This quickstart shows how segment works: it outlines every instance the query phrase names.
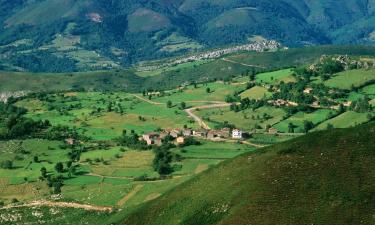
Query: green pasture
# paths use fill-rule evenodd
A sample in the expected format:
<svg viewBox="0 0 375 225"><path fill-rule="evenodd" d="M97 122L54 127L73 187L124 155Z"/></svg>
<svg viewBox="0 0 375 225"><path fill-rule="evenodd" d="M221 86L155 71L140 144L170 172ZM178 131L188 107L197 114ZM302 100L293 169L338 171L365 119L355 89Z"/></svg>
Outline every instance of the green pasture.
<svg viewBox="0 0 375 225"><path fill-rule="evenodd" d="M222 123L226 121L232 124L241 129L248 131L259 127L264 128L268 125L273 125L281 121L286 114L284 110L276 107L265 106L255 110L249 109L239 112L232 111L228 108L212 109L208 109L202 110L195 112L199 115L213 128L218 121Z"/></svg>
<svg viewBox="0 0 375 225"><path fill-rule="evenodd" d="M188 104L195 101L225 101L225 97L228 95L233 95L236 91L240 91L245 89L245 84L235 85L228 84L220 82L213 82L215 83L198 84L196 89L193 85L188 86L181 90L177 90L170 92L166 92L164 96L158 97L153 98L153 101L166 103L168 101L172 101L172 103L177 104L181 102L185 102ZM211 92L207 92L207 88L209 88Z"/></svg>
<svg viewBox="0 0 375 225"><path fill-rule="evenodd" d="M265 87L256 86L252 88L248 90L240 94L241 98L257 99L256 100L264 99L269 97L272 96L272 93L268 91Z"/></svg>
<svg viewBox="0 0 375 225"><path fill-rule="evenodd" d="M271 72L261 73L256 75L256 81L257 83L276 84L281 83L279 82L283 81L286 83L291 82L295 82L295 78L292 76L293 72L292 69L282 69L284 70L279 70Z"/></svg>
<svg viewBox="0 0 375 225"><path fill-rule="evenodd" d="M136 74L141 77L148 77L160 75L165 72L173 71L182 69L187 68L193 68L211 61L207 60L200 60L202 61L197 61L184 63L173 66L170 66L157 69L149 71L137 71Z"/></svg>
<svg viewBox="0 0 375 225"><path fill-rule="evenodd" d="M371 98L375 98L375 84L371 84L371 85L366 86L361 89L360 92L371 97Z"/></svg>
<svg viewBox="0 0 375 225"><path fill-rule="evenodd" d="M375 70L371 70L360 69L356 70L350 70L342 72L337 74L332 78L326 81L324 81L324 84L329 87L344 89L350 90L353 87L360 87L365 84L367 83L375 80Z"/></svg>
<svg viewBox="0 0 375 225"><path fill-rule="evenodd" d="M48 95L49 102L32 99L26 99L17 103L17 105L28 109L28 117L38 120L48 120L54 125L64 125L72 127L75 126L83 134L96 140L107 140L112 139L121 135L123 130L134 130L138 133L144 133L153 131L159 128L167 129L170 128L181 128L185 125L196 127L190 120L185 112L177 107L167 108L166 104L158 105L154 105L143 101L131 95L122 93L111 93L107 94L99 93L77 93L74 92L63 95ZM69 107L77 104L81 107L70 109ZM108 104L112 104L112 111L108 111ZM116 110L120 107L124 110L122 114ZM99 107L100 112L96 111ZM51 110L47 109L54 108Z"/></svg>
<svg viewBox="0 0 375 225"><path fill-rule="evenodd" d="M263 144L274 144L282 142L295 138L294 136L279 135L271 134L262 134L258 133L260 134L252 134L250 140L252 143Z"/></svg>
<svg viewBox="0 0 375 225"><path fill-rule="evenodd" d="M330 115L335 115L336 112L334 110L324 109L319 109L311 113L309 113L299 112L286 119L279 123L273 126L275 128L279 131L282 132L288 132L288 127L289 123L292 123L295 127L294 131L297 133L302 133L303 131L303 124L305 120L310 121L314 124L316 125L326 120L327 120Z"/></svg>
<svg viewBox="0 0 375 225"><path fill-rule="evenodd" d="M328 124L332 124L334 128L345 128L355 126L366 122L369 121L368 116L369 113L359 113L351 111L348 111L322 123L314 129L317 130L322 130L326 129Z"/></svg>

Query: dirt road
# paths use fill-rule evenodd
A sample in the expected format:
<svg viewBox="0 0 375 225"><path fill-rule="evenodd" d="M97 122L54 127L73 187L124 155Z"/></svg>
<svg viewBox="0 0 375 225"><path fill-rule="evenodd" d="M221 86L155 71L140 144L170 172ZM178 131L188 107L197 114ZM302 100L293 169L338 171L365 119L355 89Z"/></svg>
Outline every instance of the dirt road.
<svg viewBox="0 0 375 225"><path fill-rule="evenodd" d="M199 125L201 127L204 129L209 130L211 129L200 117L193 113L195 110L200 109L205 109L218 108L227 107L231 105L230 103L220 103L218 104L214 104L199 106L183 110L187 113L187 114L195 120Z"/></svg>
<svg viewBox="0 0 375 225"><path fill-rule="evenodd" d="M253 67L265 69L266 67L255 65L247 64L239 62L234 61L229 59L223 58L222 59L223 61L230 62L232 63L241 65L249 67Z"/></svg>
<svg viewBox="0 0 375 225"><path fill-rule="evenodd" d="M83 209L89 211L91 211L112 212L113 208L112 207L98 206L69 202L57 202L42 200L38 200L40 201L36 201L19 205L14 205L6 206L0 209L10 209L14 208L31 207L42 206L53 207L70 208Z"/></svg>

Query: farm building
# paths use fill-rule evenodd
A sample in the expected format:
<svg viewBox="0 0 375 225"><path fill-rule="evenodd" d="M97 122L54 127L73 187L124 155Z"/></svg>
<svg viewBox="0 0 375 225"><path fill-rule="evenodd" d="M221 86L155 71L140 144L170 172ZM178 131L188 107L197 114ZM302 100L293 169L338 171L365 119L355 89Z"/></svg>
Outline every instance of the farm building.
<svg viewBox="0 0 375 225"><path fill-rule="evenodd" d="M170 131L169 134L170 135L175 138L176 138L181 135L182 132L178 129L174 129Z"/></svg>
<svg viewBox="0 0 375 225"><path fill-rule="evenodd" d="M268 129L268 133L271 134L277 134L278 132L279 131L275 128L272 127Z"/></svg>
<svg viewBox="0 0 375 225"><path fill-rule="evenodd" d="M185 140L185 138L183 137L178 137L176 140L177 144L184 144Z"/></svg>
<svg viewBox="0 0 375 225"><path fill-rule="evenodd" d="M142 138L145 142L146 140L147 145L151 145L159 143L160 144L161 144L161 140L159 134L157 133L148 133L150 134L146 134L142 135ZM160 138L160 142L159 140Z"/></svg>
<svg viewBox="0 0 375 225"><path fill-rule="evenodd" d="M237 129L234 129L232 132L232 138L237 139L241 139L242 137L242 131Z"/></svg>
<svg viewBox="0 0 375 225"><path fill-rule="evenodd" d="M199 131L193 131L193 136L202 137L206 138L207 136L207 131L203 130Z"/></svg>
<svg viewBox="0 0 375 225"><path fill-rule="evenodd" d="M191 129L184 129L182 132L183 136L187 137L192 135L192 133L193 133Z"/></svg>

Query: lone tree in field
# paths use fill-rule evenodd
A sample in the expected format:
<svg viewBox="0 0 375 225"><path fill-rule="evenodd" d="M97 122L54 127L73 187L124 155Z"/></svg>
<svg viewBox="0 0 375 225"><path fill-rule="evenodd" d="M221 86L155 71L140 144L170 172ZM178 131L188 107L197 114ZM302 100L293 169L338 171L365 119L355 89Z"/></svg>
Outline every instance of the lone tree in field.
<svg viewBox="0 0 375 225"><path fill-rule="evenodd" d="M292 124L294 123L289 123L288 126L288 132L290 133L294 133L294 128L296 127Z"/></svg>
<svg viewBox="0 0 375 225"><path fill-rule="evenodd" d="M210 93L211 91L211 90L208 86L206 89L206 93Z"/></svg>
<svg viewBox="0 0 375 225"><path fill-rule="evenodd" d="M58 173L62 173L64 171L64 167L63 163L59 162L55 165L55 169Z"/></svg>
<svg viewBox="0 0 375 225"><path fill-rule="evenodd" d="M172 107L172 103L169 99L167 102L167 108L171 108Z"/></svg>
<svg viewBox="0 0 375 225"><path fill-rule="evenodd" d="M186 107L186 103L185 102L181 102L181 109L185 109Z"/></svg>
<svg viewBox="0 0 375 225"><path fill-rule="evenodd" d="M314 124L310 121L305 120L304 123L304 132L307 133L312 129L314 128Z"/></svg>
<svg viewBox="0 0 375 225"><path fill-rule="evenodd" d="M41 176L44 178L48 177L47 176L47 169L44 167L42 167L41 170Z"/></svg>
<svg viewBox="0 0 375 225"><path fill-rule="evenodd" d="M9 160L6 160L0 163L0 167L3 169L12 169L13 167L13 162Z"/></svg>

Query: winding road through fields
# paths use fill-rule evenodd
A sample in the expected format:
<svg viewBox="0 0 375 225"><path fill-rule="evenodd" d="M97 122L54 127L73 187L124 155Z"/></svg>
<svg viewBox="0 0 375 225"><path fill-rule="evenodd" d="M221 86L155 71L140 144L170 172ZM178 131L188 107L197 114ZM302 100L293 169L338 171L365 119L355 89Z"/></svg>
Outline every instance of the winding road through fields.
<svg viewBox="0 0 375 225"><path fill-rule="evenodd" d="M209 130L211 129L198 115L194 114L194 111L201 109L206 109L219 108L228 107L232 104L221 101L202 101L196 100L198 101L186 101L186 103L207 103L207 105L198 106L186 109L184 111L199 124L199 126L203 128L204 129ZM164 103L156 102L145 98L135 94L133 94L131 95L141 100L154 105L162 105L166 103Z"/></svg>
<svg viewBox="0 0 375 225"><path fill-rule="evenodd" d="M194 107L193 108L185 109L184 111L198 123L200 127L201 127L204 129L209 130L211 129L200 117L193 113L196 110L203 109L220 108L227 107L231 105L230 103L217 103L213 104Z"/></svg>

